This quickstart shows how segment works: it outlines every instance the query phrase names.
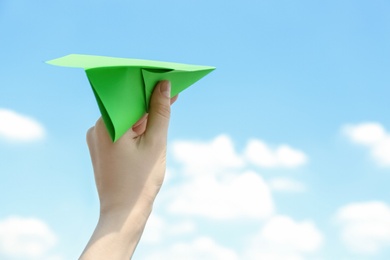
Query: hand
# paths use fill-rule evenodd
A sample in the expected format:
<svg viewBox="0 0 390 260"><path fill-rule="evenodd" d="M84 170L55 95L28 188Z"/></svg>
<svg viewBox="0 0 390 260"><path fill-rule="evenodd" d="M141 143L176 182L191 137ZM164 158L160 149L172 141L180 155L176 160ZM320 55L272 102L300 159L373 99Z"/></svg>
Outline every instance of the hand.
<svg viewBox="0 0 390 260"><path fill-rule="evenodd" d="M167 80L157 83L150 102L150 113L145 115L126 133L115 143L112 143L101 117L97 122L87 133L87 141L92 161L97 189L100 202L100 217L97 227L80 259L128 259L133 253L142 233L147 220L151 212L154 200L163 182L166 168L166 152L167 136L170 114L170 106L178 97L170 98L170 84Z"/></svg>

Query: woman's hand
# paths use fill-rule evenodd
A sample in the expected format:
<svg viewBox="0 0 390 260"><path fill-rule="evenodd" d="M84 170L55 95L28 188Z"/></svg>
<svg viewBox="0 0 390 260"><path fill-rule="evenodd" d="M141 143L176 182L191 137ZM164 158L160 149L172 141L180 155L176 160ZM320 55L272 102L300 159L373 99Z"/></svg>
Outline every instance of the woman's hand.
<svg viewBox="0 0 390 260"><path fill-rule="evenodd" d="M87 133L87 141L91 156L100 203L100 218L94 233L91 238L80 259L130 259L141 236L147 220L151 212L154 200L163 182L166 168L166 154L167 136L170 114L170 106L178 97L170 98L170 83L166 80L157 84L151 98L149 114L144 115L135 125L116 142L112 142L101 118L97 122Z"/></svg>

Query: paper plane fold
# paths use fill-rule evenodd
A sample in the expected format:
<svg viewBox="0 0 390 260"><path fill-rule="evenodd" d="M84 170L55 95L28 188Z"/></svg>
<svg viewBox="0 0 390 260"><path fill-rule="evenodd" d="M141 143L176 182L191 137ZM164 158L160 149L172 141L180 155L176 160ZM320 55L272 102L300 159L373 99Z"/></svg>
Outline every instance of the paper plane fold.
<svg viewBox="0 0 390 260"><path fill-rule="evenodd" d="M114 142L118 140L141 116L148 112L150 98L156 83L162 80L169 80L171 83L171 98L199 80L216 68L213 67L145 60L118 58L98 56L73 54L46 62L52 65L80 68L85 70L97 102L104 122L111 137Z"/></svg>

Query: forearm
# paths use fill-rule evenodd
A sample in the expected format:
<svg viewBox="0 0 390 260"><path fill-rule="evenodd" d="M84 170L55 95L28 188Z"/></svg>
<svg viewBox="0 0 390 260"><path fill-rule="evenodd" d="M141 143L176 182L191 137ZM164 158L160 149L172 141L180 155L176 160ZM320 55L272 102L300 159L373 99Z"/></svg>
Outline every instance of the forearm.
<svg viewBox="0 0 390 260"><path fill-rule="evenodd" d="M80 260L99 259L110 259L114 260L119 259L130 259L140 239L147 221L152 209L152 205L143 205L141 206L137 206L129 211L101 213L97 226L90 240L80 258Z"/></svg>

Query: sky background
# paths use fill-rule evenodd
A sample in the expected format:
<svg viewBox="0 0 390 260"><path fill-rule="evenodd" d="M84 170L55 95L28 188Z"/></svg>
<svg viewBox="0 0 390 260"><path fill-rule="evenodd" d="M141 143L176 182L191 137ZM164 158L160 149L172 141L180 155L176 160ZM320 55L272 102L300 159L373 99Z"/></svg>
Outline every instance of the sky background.
<svg viewBox="0 0 390 260"><path fill-rule="evenodd" d="M235 1L190 0L142 1L97 0L93 1L52 1L0 0L0 259L55 260L76 259L84 248L97 222L99 207L85 135L99 117L99 111L84 71L47 65L43 62L73 53L157 60L214 66L218 68L182 93L173 107L169 133L167 178L156 202L154 210L133 259L271 259L390 259L390 98L390 3L384 0L370 1L319 1L315 0Z"/></svg>

